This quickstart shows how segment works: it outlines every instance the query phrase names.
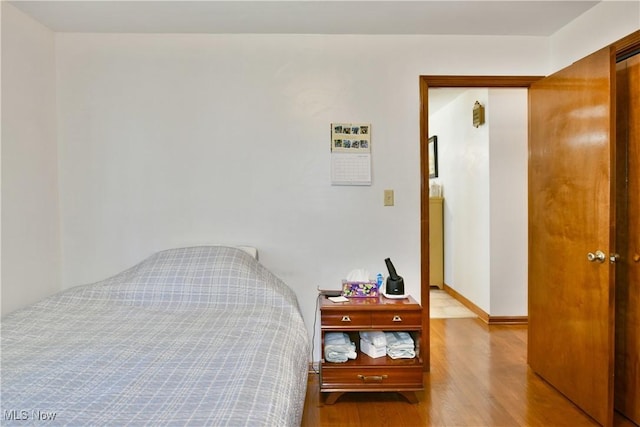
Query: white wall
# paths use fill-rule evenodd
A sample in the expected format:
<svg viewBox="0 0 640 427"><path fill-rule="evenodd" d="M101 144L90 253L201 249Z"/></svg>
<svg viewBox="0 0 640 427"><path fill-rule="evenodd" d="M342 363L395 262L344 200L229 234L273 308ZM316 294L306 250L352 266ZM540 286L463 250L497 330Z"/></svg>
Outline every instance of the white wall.
<svg viewBox="0 0 640 427"><path fill-rule="evenodd" d="M438 135L439 178L431 180L442 185L444 198L444 239L445 283L491 316L527 316L527 308L527 94L527 89L484 89L468 89L457 96L448 104L429 116L430 136ZM472 124L472 111L476 100L485 107L486 123L476 129Z"/></svg>
<svg viewBox="0 0 640 427"><path fill-rule="evenodd" d="M491 225L490 221L489 126L482 126L476 129L472 124L472 110L475 100L487 106L488 89L471 89L464 92L443 108L429 117L429 136L437 135L438 141L438 155L439 177L433 181L442 184L444 201L444 282L486 312L490 314L490 237Z"/></svg>
<svg viewBox="0 0 640 427"><path fill-rule="evenodd" d="M558 31L550 39L550 55L551 65L550 72L557 71L586 56L640 29L640 0L604 0Z"/></svg>
<svg viewBox="0 0 640 427"><path fill-rule="evenodd" d="M60 290L60 251L57 164L54 34L50 31L6 2L2 2L2 97L2 287L2 314L8 313Z"/></svg>
<svg viewBox="0 0 640 427"><path fill-rule="evenodd" d="M549 45L564 46L563 32L554 37L378 36L56 34L56 56L42 53L39 78L45 78L55 57L57 81L24 99L39 98L35 111L49 111L51 91L58 91L61 227L63 251L62 274L65 287L98 280L129 266L157 250L176 245L212 242L253 244L261 249L262 261L295 288L311 332L316 286L334 287L349 269L362 266L374 273L384 268L382 260L390 255L414 296L419 296L418 76L422 74L469 74L542 75L551 71ZM17 228L13 240L23 239L5 255L11 235L4 236L7 225L3 208L3 304L12 309L22 304L24 281L5 281L7 264L32 262L39 266L28 275L30 283L45 283L32 277L41 273L50 282L57 274L57 260L55 230L39 226L58 222L51 197L57 186L49 174L54 162L48 145L28 160L3 148L3 207L10 205L9 214L27 200L38 200L41 204L38 216L12 214ZM354 120L373 123L373 186L364 188L329 187L329 122ZM4 34L11 31L49 40L51 33L32 23L12 27L3 14L3 107L6 99ZM52 186L33 192L31 182L7 185L5 165L11 163L24 169L29 178ZM8 127L15 126L15 133L34 132L21 113L9 118L2 110L3 141ZM636 25L635 16L621 12L621 23L589 16L585 22L607 27L626 28ZM396 189L396 207L382 208L382 189ZM41 245L32 258L18 250L31 245L33 231ZM55 141L48 119L46 124L43 141ZM556 63L574 54L555 49ZM587 37L580 37L570 43L591 48ZM44 287L35 292L40 299L58 286ZM17 81L26 82L28 75L15 75ZM47 197L25 198L33 193Z"/></svg>
<svg viewBox="0 0 640 427"><path fill-rule="evenodd" d="M420 297L419 200L419 74L542 74L547 51L546 38L516 38L438 37L191 35L58 34L56 51L59 110L60 176L63 247L63 281L65 287L96 281L132 265L157 250L173 246L212 242L257 245L263 263L296 289L310 333L314 318L316 287L337 288L341 279L353 268L362 267L374 274L384 269L384 257L391 257L413 296ZM369 187L331 187L329 176L329 124L337 121L371 122L372 126L373 185ZM394 188L396 207L383 207L383 189Z"/></svg>
<svg viewBox="0 0 640 427"><path fill-rule="evenodd" d="M487 124L489 128L489 139L490 195L489 199L490 219L490 309L488 313L492 316L526 316L528 312L527 302L528 292L528 111L528 91L524 89L489 89L487 109Z"/></svg>

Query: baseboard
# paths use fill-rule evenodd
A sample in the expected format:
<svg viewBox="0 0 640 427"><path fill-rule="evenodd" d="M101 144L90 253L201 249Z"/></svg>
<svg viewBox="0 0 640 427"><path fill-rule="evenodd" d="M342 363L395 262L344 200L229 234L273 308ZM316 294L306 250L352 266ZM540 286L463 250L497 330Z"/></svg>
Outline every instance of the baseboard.
<svg viewBox="0 0 640 427"><path fill-rule="evenodd" d="M489 316L488 325L528 325L528 316Z"/></svg>
<svg viewBox="0 0 640 427"><path fill-rule="evenodd" d="M308 369L309 373L318 373L319 371L319 362L310 362L308 365Z"/></svg>
<svg viewBox="0 0 640 427"><path fill-rule="evenodd" d="M524 325L528 324L528 316L491 316L479 307L449 286L445 283L443 287L445 292L451 296L477 315L479 319L488 325Z"/></svg>

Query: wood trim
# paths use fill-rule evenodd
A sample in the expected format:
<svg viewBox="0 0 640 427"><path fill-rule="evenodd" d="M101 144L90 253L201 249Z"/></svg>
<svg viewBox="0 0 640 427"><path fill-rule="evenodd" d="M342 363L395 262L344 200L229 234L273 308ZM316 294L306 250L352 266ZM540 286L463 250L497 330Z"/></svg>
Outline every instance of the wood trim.
<svg viewBox="0 0 640 427"><path fill-rule="evenodd" d="M615 272L616 287L614 301L615 306L614 363L613 374L614 378L613 405L616 413L621 413L636 423L640 423L640 406L637 401L640 388L637 370L630 361L637 360L640 346L634 322L639 317L638 299L630 290L637 277L637 269L631 268L631 260L633 256L634 236L638 236L637 218L638 208L638 160L640 152L638 145L638 132L637 119L633 113L638 114L638 97L633 88L638 86L637 74L630 70L638 67L638 57L640 57L640 30L614 43L616 54L616 104L616 122L612 123L616 131L616 143L615 168L612 176L617 180L615 206L616 211L615 226L612 230L615 234L615 252L630 260L617 265Z"/></svg>
<svg viewBox="0 0 640 427"><path fill-rule="evenodd" d="M618 59L623 58L628 55L637 50L640 49L640 30L639 30L613 43L616 53L616 58Z"/></svg>
<svg viewBox="0 0 640 427"><path fill-rule="evenodd" d="M428 76L421 76L420 79L429 87L435 88L440 87L481 87L494 88L517 87L528 87L534 82L542 78L544 76L463 76L432 75Z"/></svg>
<svg viewBox="0 0 640 427"><path fill-rule="evenodd" d="M503 325L507 326L518 325L528 325L528 316L489 316L489 320L488 325Z"/></svg>
<svg viewBox="0 0 640 427"><path fill-rule="evenodd" d="M488 325L528 325L528 316L492 316L452 288L444 283L444 288L445 292L476 314L481 321Z"/></svg>
<svg viewBox="0 0 640 427"><path fill-rule="evenodd" d="M422 353L424 362L423 371L430 371L430 301L429 297L430 281L430 272L429 261L430 257L429 246L429 181L428 158L428 134L427 130L428 112L428 87L425 81L421 75L419 82L420 92L420 146L419 150L420 156L420 240L421 258L420 262L421 278L421 294L420 301L423 311L421 341L420 345L422 349L428 349Z"/></svg>

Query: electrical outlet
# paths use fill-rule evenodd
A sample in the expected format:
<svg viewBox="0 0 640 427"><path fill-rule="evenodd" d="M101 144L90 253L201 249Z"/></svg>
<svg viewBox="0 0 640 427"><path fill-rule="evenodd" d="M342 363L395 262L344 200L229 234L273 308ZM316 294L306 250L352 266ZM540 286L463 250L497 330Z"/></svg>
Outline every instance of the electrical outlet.
<svg viewBox="0 0 640 427"><path fill-rule="evenodd" d="M384 206L394 206L394 190L392 189L388 189L384 190Z"/></svg>

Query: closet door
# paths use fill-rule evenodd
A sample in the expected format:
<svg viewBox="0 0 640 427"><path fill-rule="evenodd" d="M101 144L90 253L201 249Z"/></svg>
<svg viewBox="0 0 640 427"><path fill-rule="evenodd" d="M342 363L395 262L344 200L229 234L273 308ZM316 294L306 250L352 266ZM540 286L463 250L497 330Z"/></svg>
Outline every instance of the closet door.
<svg viewBox="0 0 640 427"><path fill-rule="evenodd" d="M640 426L640 241L640 79L640 53L617 64L617 120L619 191L623 196L618 204L618 213L617 230L620 260L617 265L616 298L616 343L615 382L615 408Z"/></svg>
<svg viewBox="0 0 640 427"><path fill-rule="evenodd" d="M615 77L615 54L613 48L605 48L550 76L532 84L529 93L529 316L528 361L532 369L601 424L609 427L613 422L614 310L614 270L608 259L616 239L610 228L615 219L612 167L615 159L614 89Z"/></svg>

